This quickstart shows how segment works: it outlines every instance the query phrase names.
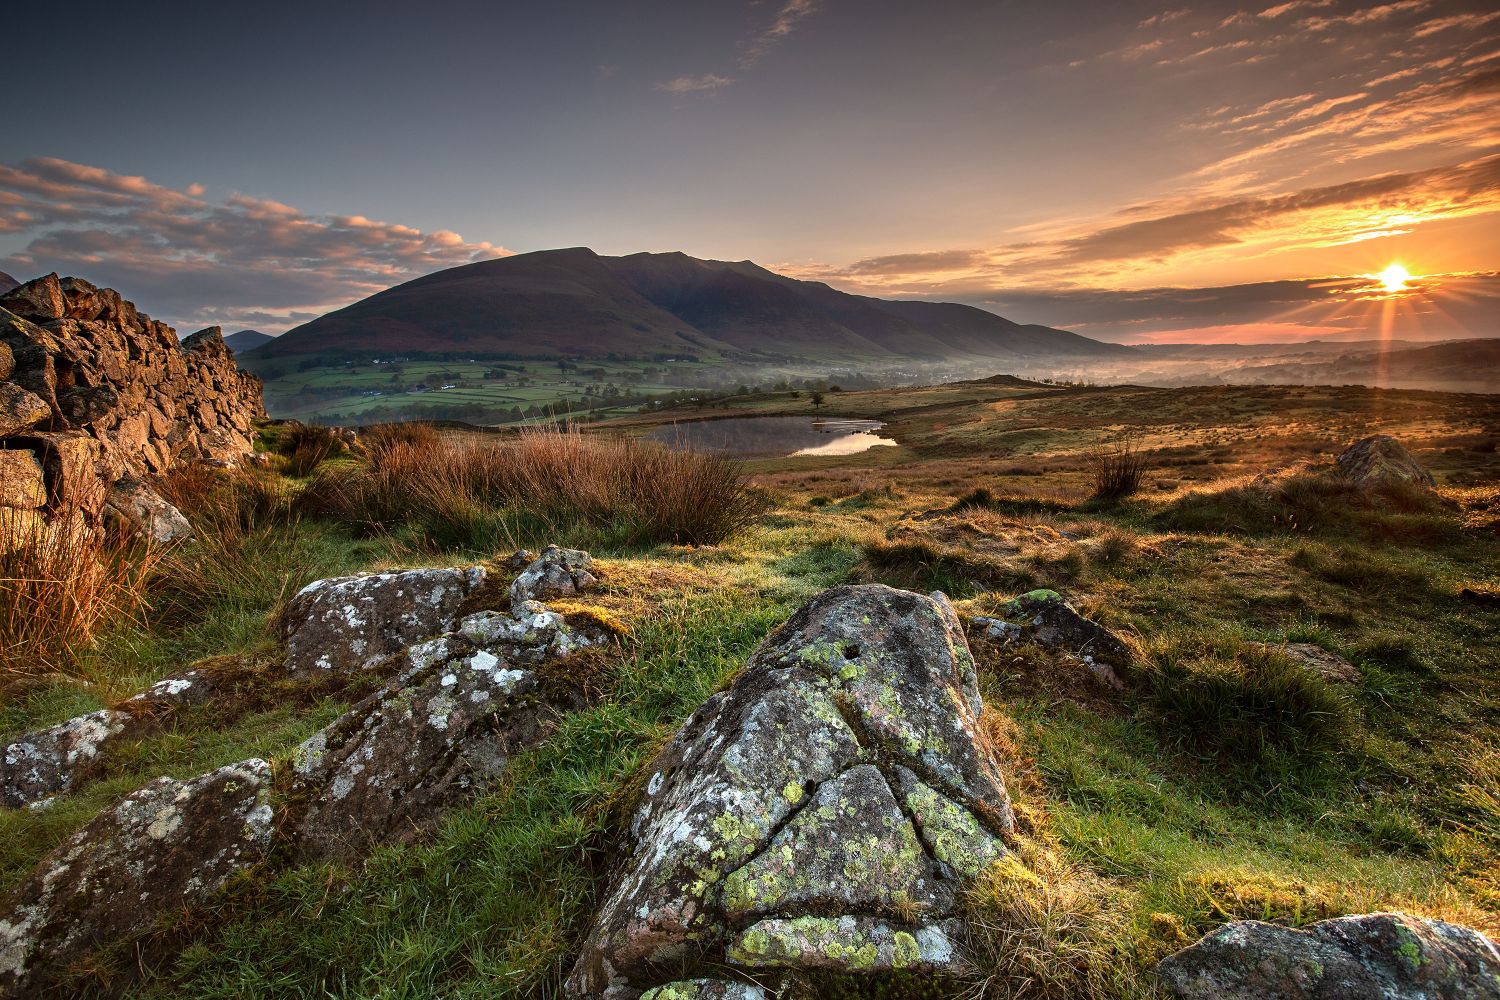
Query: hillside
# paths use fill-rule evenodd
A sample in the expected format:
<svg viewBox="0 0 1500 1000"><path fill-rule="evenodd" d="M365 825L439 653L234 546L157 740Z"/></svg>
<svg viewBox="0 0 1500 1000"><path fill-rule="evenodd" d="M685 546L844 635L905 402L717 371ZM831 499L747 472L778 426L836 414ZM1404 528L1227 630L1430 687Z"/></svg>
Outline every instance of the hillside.
<svg viewBox="0 0 1500 1000"><path fill-rule="evenodd" d="M261 359L325 353L394 354L458 354L518 358L638 358L717 357L751 360L859 358L878 362L1121 356L1133 350L1040 326L1024 326L979 309L959 304L885 300L843 293L822 283L794 280L751 263L702 260L677 252L604 257L584 247L528 253L444 270L389 289L291 330L259 352Z"/></svg>
<svg viewBox="0 0 1500 1000"><path fill-rule="evenodd" d="M1399 388L1431 388L1490 392L1500 385L1500 339L1456 341L1392 351L1364 351L1329 360L1307 361L1287 361L1242 367L1229 376L1229 380L1239 382L1311 384L1345 384L1352 383Z"/></svg>
<svg viewBox="0 0 1500 1000"><path fill-rule="evenodd" d="M0 270L0 294L19 286L20 282L10 275Z"/></svg>
<svg viewBox="0 0 1500 1000"><path fill-rule="evenodd" d="M224 337L225 343L237 354L242 354L256 349L274 340L273 336L249 329L238 331Z"/></svg>

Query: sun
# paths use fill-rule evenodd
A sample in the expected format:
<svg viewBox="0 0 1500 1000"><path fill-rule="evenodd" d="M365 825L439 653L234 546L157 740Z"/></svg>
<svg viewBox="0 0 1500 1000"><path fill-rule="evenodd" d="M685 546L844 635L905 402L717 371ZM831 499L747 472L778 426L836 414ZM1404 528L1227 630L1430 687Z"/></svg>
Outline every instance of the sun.
<svg viewBox="0 0 1500 1000"><path fill-rule="evenodd" d="M1393 263L1376 276L1382 283L1386 292L1391 294L1406 290L1408 281L1413 277L1406 268L1398 263Z"/></svg>

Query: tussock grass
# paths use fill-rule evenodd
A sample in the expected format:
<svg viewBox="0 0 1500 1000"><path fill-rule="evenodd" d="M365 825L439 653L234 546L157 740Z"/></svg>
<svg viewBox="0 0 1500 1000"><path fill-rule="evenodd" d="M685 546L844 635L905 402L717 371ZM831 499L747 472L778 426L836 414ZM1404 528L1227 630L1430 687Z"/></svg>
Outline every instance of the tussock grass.
<svg viewBox="0 0 1500 1000"><path fill-rule="evenodd" d="M718 544L758 519L770 506L764 494L752 488L738 462L718 455L677 451L640 439L583 434L579 429L550 426L527 429L514 439L428 435L409 429L385 433L367 442L369 461L356 467L322 469L301 499L304 509L364 524L373 531L405 524L414 526L428 542L438 546L483 549L568 536L619 545L666 544Z"/></svg>
<svg viewBox="0 0 1500 1000"><path fill-rule="evenodd" d="M1085 459L1092 490L1092 498L1101 501L1119 500L1137 493L1145 470L1145 459L1134 437L1127 435L1116 443L1106 446L1101 445L1086 453Z"/></svg>
<svg viewBox="0 0 1500 1000"><path fill-rule="evenodd" d="M137 620L149 604L147 585L162 554L160 550L100 526L79 510L61 510L49 521L38 519L13 521L0 538L0 689L22 679L54 673L77 676L79 662L106 629L122 621Z"/></svg>

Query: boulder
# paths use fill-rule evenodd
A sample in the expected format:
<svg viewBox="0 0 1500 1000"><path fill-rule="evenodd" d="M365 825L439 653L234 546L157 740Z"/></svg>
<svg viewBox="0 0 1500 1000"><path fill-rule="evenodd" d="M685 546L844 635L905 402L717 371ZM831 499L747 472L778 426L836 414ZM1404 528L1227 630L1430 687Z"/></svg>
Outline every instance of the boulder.
<svg viewBox="0 0 1500 1000"><path fill-rule="evenodd" d="M125 476L114 483L106 499L105 511L140 536L158 544L168 544L193 538L193 530L185 516L143 480L134 476Z"/></svg>
<svg viewBox="0 0 1500 1000"><path fill-rule="evenodd" d="M512 584L510 592L513 608L526 602L573 595L596 585L598 579L592 574L593 562L588 552L572 549L565 549L549 544L543 552L520 573Z"/></svg>
<svg viewBox="0 0 1500 1000"><path fill-rule="evenodd" d="M48 498L42 468L33 452L26 450L0 450L0 507L6 507L30 510L44 507Z"/></svg>
<svg viewBox="0 0 1500 1000"><path fill-rule="evenodd" d="M1169 995L1180 1000L1267 1000L1274 997L1301 1000L1500 1000L1500 953L1484 935L1467 927L1398 913L1378 913L1329 919L1299 930L1252 920L1228 923L1192 946L1161 961L1156 970Z"/></svg>
<svg viewBox="0 0 1500 1000"><path fill-rule="evenodd" d="M147 707L174 708L181 706L203 704L213 699L223 689L222 676L199 668L191 668L159 680L146 690L131 697L128 701L134 703L146 703Z"/></svg>
<svg viewBox="0 0 1500 1000"><path fill-rule="evenodd" d="M0 295L0 306L20 315L40 321L62 319L67 311L59 277L55 272L23 284Z"/></svg>
<svg viewBox="0 0 1500 1000"><path fill-rule="evenodd" d="M34 996L55 985L72 968L100 950L147 930L158 917L207 901L234 875L259 859L271 840L270 767L266 760L250 759L185 782L161 777L101 813L37 865L33 873L0 904L0 996Z"/></svg>
<svg viewBox="0 0 1500 1000"><path fill-rule="evenodd" d="M1408 451L1395 439L1387 435L1372 435L1354 443L1337 457L1337 465L1344 475L1361 487L1370 488L1393 485L1413 485L1430 487L1435 484L1432 475L1412 457Z"/></svg>
<svg viewBox="0 0 1500 1000"><path fill-rule="evenodd" d="M125 734L133 717L126 713L109 710L100 710L24 736L5 747L0 766L0 803L11 808L23 806L60 792L70 790L109 743Z"/></svg>
<svg viewBox="0 0 1500 1000"><path fill-rule="evenodd" d="M31 428L49 419L52 411L45 400L32 392L12 382L0 382L0 437L6 437Z"/></svg>
<svg viewBox="0 0 1500 1000"><path fill-rule="evenodd" d="M626 996L697 970L709 976L726 964L754 968L760 983L803 969L853 975L895 969L951 974L963 970L952 936L961 891L986 863L1005 854L1014 819L996 761L976 722L982 708L972 659L954 609L941 594L924 596L877 585L837 587L814 598L761 644L729 690L714 695L691 716L653 763L643 802L632 819L625 855L568 981L569 996Z"/></svg>
<svg viewBox="0 0 1500 1000"><path fill-rule="evenodd" d="M312 677L324 672L352 672L372 667L412 643L450 630L466 597L483 582L485 571L480 566L466 568L422 569L365 574L314 581L299 592L288 605L283 617L287 654L287 672L293 677Z"/></svg>
<svg viewBox="0 0 1500 1000"><path fill-rule="evenodd" d="M1360 680L1360 671L1345 658L1311 643L1286 643L1274 648L1290 660L1329 682L1339 684L1357 684Z"/></svg>
<svg viewBox="0 0 1500 1000"><path fill-rule="evenodd" d="M447 636L412 647L403 658L407 668L333 724L304 742L294 754L294 797L308 800L308 809L295 823L304 857L319 860L354 860L374 844L409 838L431 827L448 807L500 773L515 750L537 742L555 713L537 696L537 675L457 636Z"/></svg>

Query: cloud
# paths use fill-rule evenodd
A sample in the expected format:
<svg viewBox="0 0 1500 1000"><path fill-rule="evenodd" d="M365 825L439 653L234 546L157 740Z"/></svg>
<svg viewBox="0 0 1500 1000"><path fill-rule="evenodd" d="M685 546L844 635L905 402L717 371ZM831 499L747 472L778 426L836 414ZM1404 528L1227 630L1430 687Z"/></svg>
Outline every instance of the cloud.
<svg viewBox="0 0 1500 1000"><path fill-rule="evenodd" d="M446 231L427 232L358 215L315 215L278 201L235 193L215 202L200 184L177 189L104 169L47 157L0 165L0 230L30 239L23 249L0 259L0 268L20 277L56 270L116 288L146 310L181 328L210 324L283 328L382 289L443 268L508 254L504 248Z"/></svg>
<svg viewBox="0 0 1500 1000"><path fill-rule="evenodd" d="M713 94L734 83L734 79L711 73L698 75L685 75L656 84L656 90L678 95L701 94Z"/></svg>
<svg viewBox="0 0 1500 1000"><path fill-rule="evenodd" d="M742 67L749 68L759 61L777 44L793 34L800 23L817 11L819 0L786 0L779 7L771 22L766 28L744 43L740 63Z"/></svg>
<svg viewBox="0 0 1500 1000"><path fill-rule="evenodd" d="M856 275L877 275L892 274L907 275L931 272L947 272L970 269L983 263L985 256L982 252L971 250L945 250L907 253L868 258L855 262L848 267L847 272Z"/></svg>

